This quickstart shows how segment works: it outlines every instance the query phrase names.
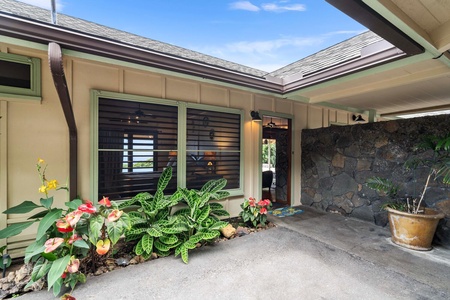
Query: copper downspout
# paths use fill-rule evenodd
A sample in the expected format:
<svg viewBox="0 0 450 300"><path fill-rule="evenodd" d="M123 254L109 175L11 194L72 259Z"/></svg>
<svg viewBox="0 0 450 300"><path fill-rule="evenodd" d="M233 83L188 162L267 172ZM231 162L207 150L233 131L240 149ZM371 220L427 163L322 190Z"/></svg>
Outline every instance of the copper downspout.
<svg viewBox="0 0 450 300"><path fill-rule="evenodd" d="M71 200L77 198L77 163L78 159L77 146L77 130L70 97L64 72L61 48L57 43L51 42L50 41L48 51L49 65L53 79L60 101L67 123L69 130L70 141L69 150L69 158L70 162L69 171L69 194Z"/></svg>

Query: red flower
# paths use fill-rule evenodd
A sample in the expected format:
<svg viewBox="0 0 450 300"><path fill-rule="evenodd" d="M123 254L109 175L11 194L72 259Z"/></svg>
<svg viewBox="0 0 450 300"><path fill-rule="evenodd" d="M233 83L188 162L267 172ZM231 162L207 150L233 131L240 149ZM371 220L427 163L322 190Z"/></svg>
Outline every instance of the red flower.
<svg viewBox="0 0 450 300"><path fill-rule="evenodd" d="M94 206L93 205L91 201L87 200L86 200L85 204L81 204L77 209L85 213L91 214L96 212L96 207Z"/></svg>
<svg viewBox="0 0 450 300"><path fill-rule="evenodd" d="M77 299L69 294L65 294L59 299L64 300L75 300Z"/></svg>
<svg viewBox="0 0 450 300"><path fill-rule="evenodd" d="M60 219L56 221L56 226L58 231L63 233L72 232L74 230L70 225L65 219Z"/></svg>
<svg viewBox="0 0 450 300"><path fill-rule="evenodd" d="M67 277L67 273L65 272L61 275L61 279L62 277L63 279Z"/></svg>
<svg viewBox="0 0 450 300"><path fill-rule="evenodd" d="M260 210L260 214L267 214L267 209L264 207L263 206Z"/></svg>
<svg viewBox="0 0 450 300"><path fill-rule="evenodd" d="M249 204L252 208L253 207L256 205L256 199L251 197L249 199Z"/></svg>
<svg viewBox="0 0 450 300"><path fill-rule="evenodd" d="M107 207L111 207L111 203L109 199L109 197L104 197L103 195L103 199L99 201L99 204L103 205Z"/></svg>

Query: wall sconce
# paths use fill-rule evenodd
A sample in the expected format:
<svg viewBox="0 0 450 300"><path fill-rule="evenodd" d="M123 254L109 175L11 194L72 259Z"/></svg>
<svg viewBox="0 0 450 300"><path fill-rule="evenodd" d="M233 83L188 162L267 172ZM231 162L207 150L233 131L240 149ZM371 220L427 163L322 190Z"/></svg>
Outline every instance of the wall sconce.
<svg viewBox="0 0 450 300"><path fill-rule="evenodd" d="M353 115L352 118L352 120L355 122L359 122L357 123L361 122L365 122L365 121L362 117L361 115L355 116L357 115Z"/></svg>
<svg viewBox="0 0 450 300"><path fill-rule="evenodd" d="M252 121L262 122L262 120L260 116L259 117L259 112L255 111L251 111L250 114L252 118Z"/></svg>

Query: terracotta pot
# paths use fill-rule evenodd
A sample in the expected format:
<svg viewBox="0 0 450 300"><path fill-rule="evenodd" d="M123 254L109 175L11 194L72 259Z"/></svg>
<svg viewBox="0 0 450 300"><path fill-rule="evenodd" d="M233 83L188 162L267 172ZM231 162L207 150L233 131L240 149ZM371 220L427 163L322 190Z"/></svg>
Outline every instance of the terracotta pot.
<svg viewBox="0 0 450 300"><path fill-rule="evenodd" d="M413 214L396 210L391 208L386 208L388 215L392 241L396 244L411 249L424 251L433 249L432 248L431 244L438 224L440 219L444 218L445 214L425 207L425 214Z"/></svg>

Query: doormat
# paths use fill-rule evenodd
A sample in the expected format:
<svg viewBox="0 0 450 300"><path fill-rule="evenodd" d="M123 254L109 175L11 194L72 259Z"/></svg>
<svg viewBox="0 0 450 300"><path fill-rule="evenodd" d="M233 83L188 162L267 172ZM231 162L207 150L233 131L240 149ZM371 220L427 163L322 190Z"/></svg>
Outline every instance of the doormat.
<svg viewBox="0 0 450 300"><path fill-rule="evenodd" d="M273 210L268 213L274 215L272 216L280 217L293 216L291 215L299 214L303 212L303 210L292 207L281 207L283 208L278 208Z"/></svg>

